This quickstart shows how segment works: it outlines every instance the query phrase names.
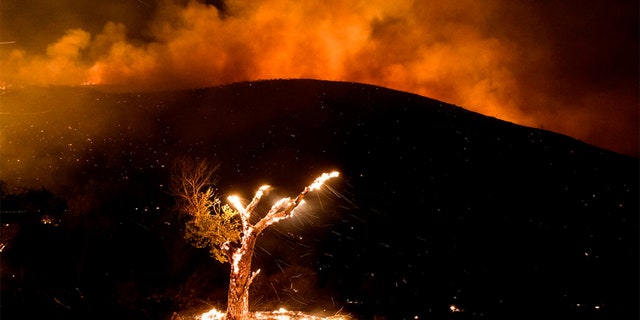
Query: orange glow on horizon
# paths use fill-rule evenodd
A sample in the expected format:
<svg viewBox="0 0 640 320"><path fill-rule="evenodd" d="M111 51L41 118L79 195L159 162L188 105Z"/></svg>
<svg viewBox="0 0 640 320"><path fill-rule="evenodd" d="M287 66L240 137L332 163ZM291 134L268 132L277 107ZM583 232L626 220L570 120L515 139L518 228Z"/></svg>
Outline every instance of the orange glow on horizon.
<svg viewBox="0 0 640 320"><path fill-rule="evenodd" d="M146 90L203 87L248 80L284 78L308 78L362 82L420 94L473 108L487 109L500 118L517 116L500 110L508 100L495 92L511 89L510 76L507 71L486 71L491 69L500 70L510 48L473 30L468 26L461 26L465 31L450 30L448 44L431 41L442 32L424 24L425 19L433 19L432 13L417 13L413 5L381 1L351 1L307 2L275 0L263 0L249 5L230 2L230 16L221 19L217 8L194 1L183 7L167 1L149 26L154 42L141 43L127 38L127 26L114 22L107 23L99 34L92 35L81 29L70 30L57 41L49 46L45 55L18 50L10 51L7 63L15 72L3 76L8 83L46 85L50 84L77 85L89 83L125 87L131 90Z"/></svg>
<svg viewBox="0 0 640 320"><path fill-rule="evenodd" d="M513 5L494 0L481 4L468 0L453 3L394 1L335 0L325 1L264 0L248 2L225 1L229 11L222 15L215 7L193 0L185 4L169 0L161 2L146 28L147 40L132 39L125 24L110 21L95 35L81 29L70 29L42 53L4 47L0 51L3 67L0 82L16 85L66 85L103 84L132 91L198 88L243 81L285 78L306 78L360 82L418 94L462 106L467 109L523 125L546 128L584 139L591 138L603 139L587 125L576 126L573 119L579 118L598 126L628 131L638 125L627 115L617 115L607 112L591 116L579 108L560 112L552 106L564 105L571 94L565 98L557 94L560 89L542 87L555 81L552 66L554 48L532 47L533 41L515 40L531 32L514 29L520 21L501 21ZM592 110L599 107L591 98L609 98L607 105L637 106L637 97L624 88L585 96L571 102ZM534 112L527 111L525 107L536 108ZM511 31L516 37L503 35Z"/></svg>

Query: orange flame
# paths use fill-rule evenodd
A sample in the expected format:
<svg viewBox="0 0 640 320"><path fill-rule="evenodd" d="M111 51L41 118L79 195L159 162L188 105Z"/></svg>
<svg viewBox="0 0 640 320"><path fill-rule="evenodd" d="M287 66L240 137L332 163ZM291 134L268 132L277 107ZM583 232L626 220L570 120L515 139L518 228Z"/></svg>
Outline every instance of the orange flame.
<svg viewBox="0 0 640 320"><path fill-rule="evenodd" d="M334 171L330 173L324 173L316 179L314 181L311 185L308 186L309 190L311 191L315 190L320 189L325 182L330 179L339 176L339 172L335 171Z"/></svg>

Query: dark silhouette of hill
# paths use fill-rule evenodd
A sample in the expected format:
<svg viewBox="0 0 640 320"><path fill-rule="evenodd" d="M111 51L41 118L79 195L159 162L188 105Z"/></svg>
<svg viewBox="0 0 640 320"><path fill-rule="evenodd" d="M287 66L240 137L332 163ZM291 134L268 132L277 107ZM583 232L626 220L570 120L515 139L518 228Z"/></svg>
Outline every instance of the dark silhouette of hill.
<svg viewBox="0 0 640 320"><path fill-rule="evenodd" d="M111 93L95 88L27 88L4 93L2 101L3 164L1 178L10 184L42 185L67 199L68 208L59 227L25 225L2 254L4 317L34 312L33 304L53 317L82 319L96 311L103 318L169 318L172 312L197 307L197 297L210 301L225 298L226 266L214 264L204 251L191 248L181 239L180 218L171 214L172 200L166 186L172 162L180 157L207 158L220 163L219 191L223 195L236 192L248 198L263 182L276 187L272 197L295 194L321 172L337 168L342 177L309 201L309 209L267 231L260 241L253 267L264 270L256 280L252 300L256 308L288 306L292 309L342 311L361 318L419 319L638 318L638 160L598 148L553 132L516 125L424 97L363 84L304 80L276 80L244 83L188 91L144 93Z"/></svg>

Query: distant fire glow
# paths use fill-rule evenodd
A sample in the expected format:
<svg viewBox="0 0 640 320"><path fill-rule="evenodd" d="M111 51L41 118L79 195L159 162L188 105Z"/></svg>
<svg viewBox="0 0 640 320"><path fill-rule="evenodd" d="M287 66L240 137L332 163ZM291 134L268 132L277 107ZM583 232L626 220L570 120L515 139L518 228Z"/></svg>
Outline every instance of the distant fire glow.
<svg viewBox="0 0 640 320"><path fill-rule="evenodd" d="M362 82L419 94L452 103L492 116L530 126L540 126L581 138L592 138L608 144L623 144L626 139L614 139L613 131L635 140L628 142L637 151L637 65L637 36L629 26L638 24L628 12L637 10L633 7L613 5L602 9L584 10L585 17L577 15L570 2L550 2L493 0L480 3L475 1L301 1L279 0L240 1L168 1L147 1L153 9L138 1L139 12L128 12L129 22L116 15L105 20L74 17L85 24L50 29L53 24L32 20L30 24L9 22L16 17L3 14L7 26L16 34L22 34L25 26L33 26L26 34L47 35L36 46L23 45L27 39L7 39L0 48L0 59L3 65L0 81L14 86L107 84L130 90L178 89L204 87L242 81L283 78L306 78ZM83 14L96 14L104 1ZM225 3L224 11L205 3ZM51 12L66 17L67 8ZM571 12L571 15L558 15L551 12ZM137 33L144 35L144 40L132 35ZM17 19L28 21L21 13ZM590 37L574 37L586 33Z"/></svg>

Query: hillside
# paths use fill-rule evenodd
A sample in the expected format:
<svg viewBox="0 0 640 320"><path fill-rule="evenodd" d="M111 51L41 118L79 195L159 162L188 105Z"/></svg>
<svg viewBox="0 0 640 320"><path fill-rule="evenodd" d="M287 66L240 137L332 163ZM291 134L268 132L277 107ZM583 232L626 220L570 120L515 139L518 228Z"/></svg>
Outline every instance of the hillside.
<svg viewBox="0 0 640 320"><path fill-rule="evenodd" d="M35 311L35 304L52 316L81 318L97 310L108 309L105 318L167 318L172 312L198 307L197 298L216 303L224 299L226 267L210 261L205 252L191 248L181 239L179 218L173 216L167 181L173 161L181 157L207 158L220 163L220 194L239 193L247 197L264 182L275 186L277 196L295 193L320 172L337 168L343 177L310 203L308 212L267 232L260 241L253 266L263 268L252 297L256 308L287 306L291 309L345 311L363 319L377 318L484 319L509 318L638 318L638 160L607 151L555 133L516 125L424 97L362 84L304 80L273 80L175 92L113 93L96 88L27 88L3 93L0 123L2 138L0 179L7 182L7 192L18 192L17 187L42 187L65 199L68 207L58 227L24 223L2 254L2 313L6 318Z"/></svg>

